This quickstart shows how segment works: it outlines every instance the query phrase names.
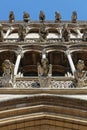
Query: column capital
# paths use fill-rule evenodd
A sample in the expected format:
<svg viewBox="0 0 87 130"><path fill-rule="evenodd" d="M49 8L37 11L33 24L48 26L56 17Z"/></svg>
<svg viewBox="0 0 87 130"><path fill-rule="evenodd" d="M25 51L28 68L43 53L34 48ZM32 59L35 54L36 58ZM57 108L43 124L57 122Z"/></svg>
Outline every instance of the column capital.
<svg viewBox="0 0 87 130"><path fill-rule="evenodd" d="M70 55L70 53L71 55L70 50L66 50L66 53L65 51L66 55Z"/></svg>
<svg viewBox="0 0 87 130"><path fill-rule="evenodd" d="M20 55L23 59L24 54L23 51L23 49L20 45L19 47L16 54L18 55L16 56Z"/></svg>
<svg viewBox="0 0 87 130"><path fill-rule="evenodd" d="M18 55L16 56L20 55L23 59L24 54L23 51L19 50L18 50L16 54Z"/></svg>

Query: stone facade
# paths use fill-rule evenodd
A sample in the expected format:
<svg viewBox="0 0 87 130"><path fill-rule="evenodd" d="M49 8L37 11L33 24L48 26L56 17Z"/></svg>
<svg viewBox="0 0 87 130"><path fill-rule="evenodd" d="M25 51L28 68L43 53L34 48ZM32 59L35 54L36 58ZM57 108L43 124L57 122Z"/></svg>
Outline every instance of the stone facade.
<svg viewBox="0 0 87 130"><path fill-rule="evenodd" d="M83 60L85 64L84 70L87 71L87 65L86 61L87 55L86 35L85 35L87 23L83 21L84 22L78 21L74 22L70 21L64 21L58 22L49 21L51 22L44 20L43 22L39 21L28 21L30 22L21 21L19 22L15 20L16 21L9 22L5 21L1 22L1 33L3 36L3 38L0 43L1 52L0 61L0 71L1 77L3 72L2 68L2 64L4 60L8 59L15 65L14 72L15 77L23 77L28 76L30 79L30 76L38 76L37 64L41 61L42 50L43 52L44 48L47 54L47 58L49 62L49 64L52 64L52 76L56 76L59 77L61 76L67 80L66 76L67 77L73 77L74 75L74 71L76 71L76 67L77 63L79 60ZM24 15L27 14L29 19L31 19L30 18L28 14L25 11ZM86 86L85 84L83 87Z"/></svg>
<svg viewBox="0 0 87 130"><path fill-rule="evenodd" d="M44 12L40 11L39 17L39 21L31 21L30 14L24 11L23 17L23 21L16 21L15 16L12 10L9 15L9 21L0 21L0 130L50 130L48 129L55 130L86 130L87 128L87 83L87 38L86 34L87 30L87 21L78 21L77 17L77 13L73 10L71 21L63 21L60 13L56 11L55 14L55 21L47 21Z"/></svg>

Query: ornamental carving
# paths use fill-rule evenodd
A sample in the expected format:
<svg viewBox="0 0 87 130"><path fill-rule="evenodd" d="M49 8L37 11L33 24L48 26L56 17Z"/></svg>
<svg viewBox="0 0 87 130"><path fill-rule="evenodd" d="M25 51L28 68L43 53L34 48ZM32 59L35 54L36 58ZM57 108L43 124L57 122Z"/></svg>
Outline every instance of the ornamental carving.
<svg viewBox="0 0 87 130"><path fill-rule="evenodd" d="M38 75L40 86L40 87L44 88L49 87L51 86L51 82L52 70L52 65L50 64L48 64L48 59L46 57L41 59L41 63L42 64L38 63Z"/></svg>
<svg viewBox="0 0 87 130"><path fill-rule="evenodd" d="M24 41L25 37L25 30L23 26L21 25L19 25L18 36L19 34L19 41Z"/></svg>
<svg viewBox="0 0 87 130"><path fill-rule="evenodd" d="M20 80L16 80L16 88L28 88L28 89L31 89L31 88L40 88L41 87L40 84L39 84L37 79L34 80L33 78L32 80L27 80L25 79L25 80L20 79ZM63 80L55 80L55 79L52 79L50 83L50 88L56 88L57 89L57 88L64 89L64 88L69 88L71 87L74 88L74 86L70 86L72 84L72 80L70 80L68 81L67 79L63 81ZM47 88L49 88L49 86L47 86ZM43 86L42 87L43 87ZM46 87L46 86L45 86Z"/></svg>
<svg viewBox="0 0 87 130"><path fill-rule="evenodd" d="M86 76L87 72L83 70L85 65L83 60L79 60L77 64L77 69L74 74L75 78L75 82L74 82L76 87L77 87L81 88L85 86L85 84Z"/></svg>
<svg viewBox="0 0 87 130"><path fill-rule="evenodd" d="M10 60L5 60L2 65L3 70L4 74L3 72L2 85L4 87L13 87L14 85L14 64L9 61Z"/></svg>
<svg viewBox="0 0 87 130"><path fill-rule="evenodd" d="M55 22L61 22L61 17L60 13L56 11L55 14Z"/></svg>
<svg viewBox="0 0 87 130"><path fill-rule="evenodd" d="M15 20L14 12L12 10L9 15L9 22L14 22Z"/></svg>
<svg viewBox="0 0 87 130"><path fill-rule="evenodd" d="M30 17L29 13L25 12L24 11L23 18L24 23L25 22L29 22L30 21Z"/></svg>
<svg viewBox="0 0 87 130"><path fill-rule="evenodd" d="M43 42L46 40L47 40L47 36L48 32L46 29L46 28L45 24L41 24L41 26L39 32L40 37L40 41Z"/></svg>
<svg viewBox="0 0 87 130"><path fill-rule="evenodd" d="M71 41L70 40L70 31L67 26L68 25L64 25L62 31L62 41L67 42Z"/></svg>
<svg viewBox="0 0 87 130"><path fill-rule="evenodd" d="M45 15L43 11L40 11L39 18L40 22L44 22L45 20Z"/></svg>
<svg viewBox="0 0 87 130"><path fill-rule="evenodd" d="M72 20L72 23L76 23L77 21L77 12L75 11L72 12L72 18L71 16Z"/></svg>
<svg viewBox="0 0 87 130"><path fill-rule="evenodd" d="M85 41L87 41L87 27L83 32L82 40Z"/></svg>

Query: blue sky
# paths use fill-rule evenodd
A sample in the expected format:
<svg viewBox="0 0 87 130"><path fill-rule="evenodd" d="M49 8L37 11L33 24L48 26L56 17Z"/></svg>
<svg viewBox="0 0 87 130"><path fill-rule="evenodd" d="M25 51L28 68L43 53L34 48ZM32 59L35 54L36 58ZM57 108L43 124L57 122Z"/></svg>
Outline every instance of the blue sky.
<svg viewBox="0 0 87 130"><path fill-rule="evenodd" d="M24 11L29 12L30 16L31 16L31 20L38 20L38 18L40 10L43 10L46 15L46 20L54 20L55 12L55 11L59 11L61 15L63 20L70 20L71 18L72 11L76 10L78 15L78 20L87 20L87 0L0 0L3 2L0 2L0 20L8 20L8 16L10 11L14 11L16 20L22 20L23 14Z"/></svg>

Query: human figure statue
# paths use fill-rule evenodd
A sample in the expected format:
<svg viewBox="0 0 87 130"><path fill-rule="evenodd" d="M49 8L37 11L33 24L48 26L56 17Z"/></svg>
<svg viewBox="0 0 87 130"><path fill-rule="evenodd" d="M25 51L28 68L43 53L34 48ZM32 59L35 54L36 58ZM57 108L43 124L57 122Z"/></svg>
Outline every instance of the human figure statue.
<svg viewBox="0 0 87 130"><path fill-rule="evenodd" d="M50 87L51 83L52 71L52 65L50 64L48 64L48 59L46 57L42 57L41 61L41 65L39 62L38 65L38 74L40 86L41 87L43 88Z"/></svg>
<svg viewBox="0 0 87 130"><path fill-rule="evenodd" d="M11 23L15 21L15 19L14 12L12 10L9 15L9 22Z"/></svg>
<svg viewBox="0 0 87 130"><path fill-rule="evenodd" d="M30 17L29 13L25 12L24 11L23 17L23 21L28 23L30 21Z"/></svg>
<svg viewBox="0 0 87 130"><path fill-rule="evenodd" d="M61 17L60 13L56 11L55 14L55 22L61 22Z"/></svg>
<svg viewBox="0 0 87 130"><path fill-rule="evenodd" d="M40 22L44 22L45 20L45 15L43 11L40 11L39 18Z"/></svg>
<svg viewBox="0 0 87 130"><path fill-rule="evenodd" d="M87 72L83 70L85 65L84 66L84 61L83 60L79 60L77 64L77 69L74 74L75 78L75 81L74 82L76 87L77 87L81 88L85 86L85 84L86 76Z"/></svg>
<svg viewBox="0 0 87 130"><path fill-rule="evenodd" d="M42 40L42 42L46 40L48 32L47 32L45 24L41 24L41 26L39 30L40 40L41 42Z"/></svg>
<svg viewBox="0 0 87 130"><path fill-rule="evenodd" d="M62 40L65 42L69 42L70 40L70 30L69 30L67 25L64 25L62 31Z"/></svg>
<svg viewBox="0 0 87 130"><path fill-rule="evenodd" d="M11 63L8 59L4 61L2 65L3 70L4 74L3 72L2 85L4 87L13 87L14 85L14 65L15 64Z"/></svg>
<svg viewBox="0 0 87 130"><path fill-rule="evenodd" d="M25 31L23 26L21 25L19 25L18 36L19 34L19 41L24 41L25 35Z"/></svg>
<svg viewBox="0 0 87 130"><path fill-rule="evenodd" d="M72 22L72 23L76 23L77 21L77 12L75 11L72 12L72 18L71 16Z"/></svg>
<svg viewBox="0 0 87 130"><path fill-rule="evenodd" d="M41 59L41 64L38 64L38 76L43 76L44 77L53 75L52 74L51 70L52 68L51 69L52 65L50 64L48 64L48 59L46 57L45 59Z"/></svg>
<svg viewBox="0 0 87 130"><path fill-rule="evenodd" d="M4 40L3 31L2 25L0 25L0 42L2 42Z"/></svg>

